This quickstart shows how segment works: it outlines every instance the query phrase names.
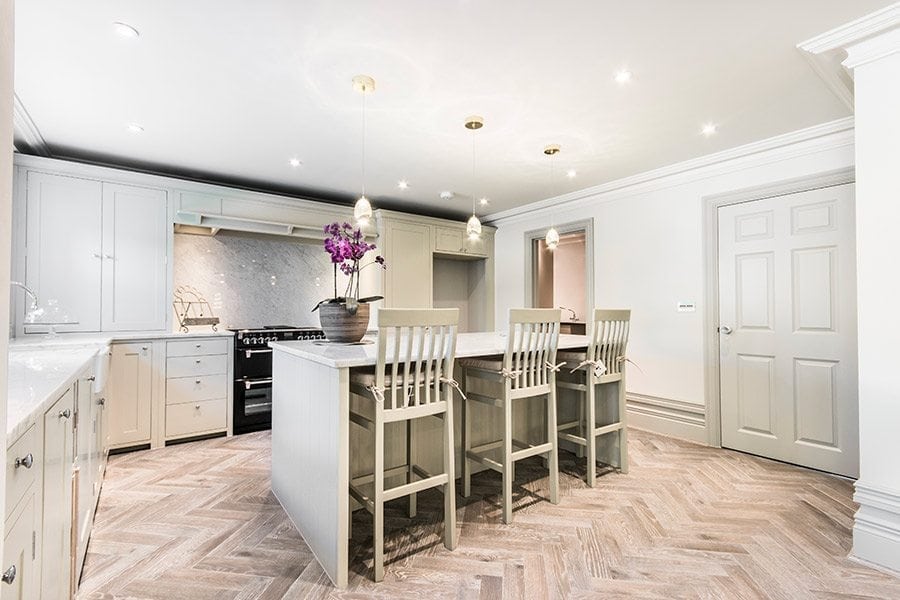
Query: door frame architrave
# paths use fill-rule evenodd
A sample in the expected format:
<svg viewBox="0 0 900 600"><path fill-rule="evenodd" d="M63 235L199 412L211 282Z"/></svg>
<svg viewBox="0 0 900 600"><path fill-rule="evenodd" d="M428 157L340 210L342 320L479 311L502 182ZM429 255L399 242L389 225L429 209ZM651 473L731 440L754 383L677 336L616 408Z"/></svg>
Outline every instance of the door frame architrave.
<svg viewBox="0 0 900 600"><path fill-rule="evenodd" d="M568 222L554 226L561 235L584 232L585 236L585 299L586 314L582 316L587 325L593 313L595 292L594 287L594 259L593 218ZM526 231L524 235L525 249L525 308L534 308L534 284L536 280L536 266L534 256L534 241L544 239L548 228L543 228Z"/></svg>
<svg viewBox="0 0 900 600"><path fill-rule="evenodd" d="M704 377L707 435L709 446L721 447L721 422L720 355L718 326L719 322L718 237L718 211L720 207L746 203L847 184L855 182L855 167L848 167L818 174L785 180L769 184L710 195L702 196L703 216L704 295L706 309L704 313Z"/></svg>

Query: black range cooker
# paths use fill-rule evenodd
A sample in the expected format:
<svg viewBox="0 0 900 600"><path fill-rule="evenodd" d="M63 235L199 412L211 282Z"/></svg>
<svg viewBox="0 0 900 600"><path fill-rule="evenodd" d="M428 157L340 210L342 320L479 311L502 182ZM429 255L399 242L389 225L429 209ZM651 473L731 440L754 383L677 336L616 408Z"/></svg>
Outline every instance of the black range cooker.
<svg viewBox="0 0 900 600"><path fill-rule="evenodd" d="M235 376L233 400L234 404L233 419L233 430L235 434L247 433L271 428L272 400L272 349L267 346L269 342L277 341L326 339L321 329L306 327L276 326L267 326L259 329L231 329L234 333L234 372Z"/></svg>

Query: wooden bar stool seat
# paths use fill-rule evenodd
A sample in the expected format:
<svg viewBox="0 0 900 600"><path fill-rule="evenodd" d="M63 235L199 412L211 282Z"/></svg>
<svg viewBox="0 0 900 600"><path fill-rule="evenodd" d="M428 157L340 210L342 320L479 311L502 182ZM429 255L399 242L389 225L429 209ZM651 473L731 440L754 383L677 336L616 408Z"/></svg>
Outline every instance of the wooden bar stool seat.
<svg viewBox="0 0 900 600"><path fill-rule="evenodd" d="M464 370L465 395L463 401L463 496L469 497L471 489L471 463L475 462L502 474L502 521L507 524L512 522L512 486L515 462L533 456L544 455L549 463L550 502L559 503L558 488L558 476L556 410L556 359L561 313L558 309L511 309L510 314L507 352L502 356L476 359L464 359L459 362ZM513 407L518 401L545 396L547 429L546 442L532 443L513 439ZM503 410L504 431L501 439L473 446L471 433L472 417L471 402L476 402Z"/></svg>
<svg viewBox="0 0 900 600"><path fill-rule="evenodd" d="M384 502L408 496L410 517L416 514L416 493L435 487L442 487L444 495L444 546L452 551L457 546L455 490L453 399L454 389L459 387L453 377L459 309L381 309L378 314L378 350L376 367L370 370L352 371L350 377L351 402L350 411L351 422L371 432L374 437L373 473L351 479L349 494L374 516L374 581L382 581L384 576ZM442 448L443 468L441 473L431 473L416 463L415 420L431 416L443 420ZM400 466L385 470L385 432L387 424L406 423L406 463ZM404 484L385 489L385 479L406 475Z"/></svg>
<svg viewBox="0 0 900 600"><path fill-rule="evenodd" d="M623 474L628 472L627 437L627 420L625 398L625 354L630 328L630 310L611 310L595 309L590 334L590 343L587 350L578 352L567 351L558 353L558 360L567 362L557 377L557 388L577 391L578 415L576 420L558 425L559 439L579 445L579 457L583 448L587 460L587 484L593 488L596 480L596 442L598 437L613 434L618 434L619 450L619 469ZM597 386L604 386L609 384L616 384L616 419L610 422L597 424Z"/></svg>

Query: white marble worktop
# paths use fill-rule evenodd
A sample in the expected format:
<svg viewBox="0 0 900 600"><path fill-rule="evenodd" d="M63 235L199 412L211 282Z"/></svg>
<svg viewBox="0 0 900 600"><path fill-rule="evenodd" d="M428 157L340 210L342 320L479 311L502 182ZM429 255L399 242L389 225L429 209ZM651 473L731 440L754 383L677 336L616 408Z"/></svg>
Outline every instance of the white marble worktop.
<svg viewBox="0 0 900 600"><path fill-rule="evenodd" d="M7 444L12 443L34 423L65 391L85 368L94 360L98 353L107 351L108 344L84 344L66 346L34 348L24 345L11 345L9 352L7 394Z"/></svg>
<svg viewBox="0 0 900 600"><path fill-rule="evenodd" d="M353 345L335 344L322 341L292 341L270 342L269 345L273 350L302 358L334 368L342 368L368 366L375 366L377 358L376 336L367 335L363 340L363 344ZM495 332L458 333L456 352L456 358L479 357L504 354L507 347L507 334ZM584 348L590 341L586 335L559 335L559 349ZM388 343L389 354L393 346Z"/></svg>
<svg viewBox="0 0 900 600"><path fill-rule="evenodd" d="M137 340L171 340L195 338L224 337L233 337L234 333L230 331L216 331L207 330L187 333L177 332L113 332L91 333L61 333L53 337L49 337L45 334L27 334L10 340L10 348L27 346L28 347L55 348L67 346L78 346L102 344L106 345L117 342L125 342Z"/></svg>

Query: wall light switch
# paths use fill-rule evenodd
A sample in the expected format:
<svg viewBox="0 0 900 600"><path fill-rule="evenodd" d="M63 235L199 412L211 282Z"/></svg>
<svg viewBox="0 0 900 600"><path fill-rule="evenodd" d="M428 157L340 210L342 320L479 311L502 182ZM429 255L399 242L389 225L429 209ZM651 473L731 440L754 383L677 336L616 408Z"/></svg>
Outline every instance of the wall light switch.
<svg viewBox="0 0 900 600"><path fill-rule="evenodd" d="M682 313L689 312L695 312L696 308L694 302L679 302L677 305L677 311Z"/></svg>

